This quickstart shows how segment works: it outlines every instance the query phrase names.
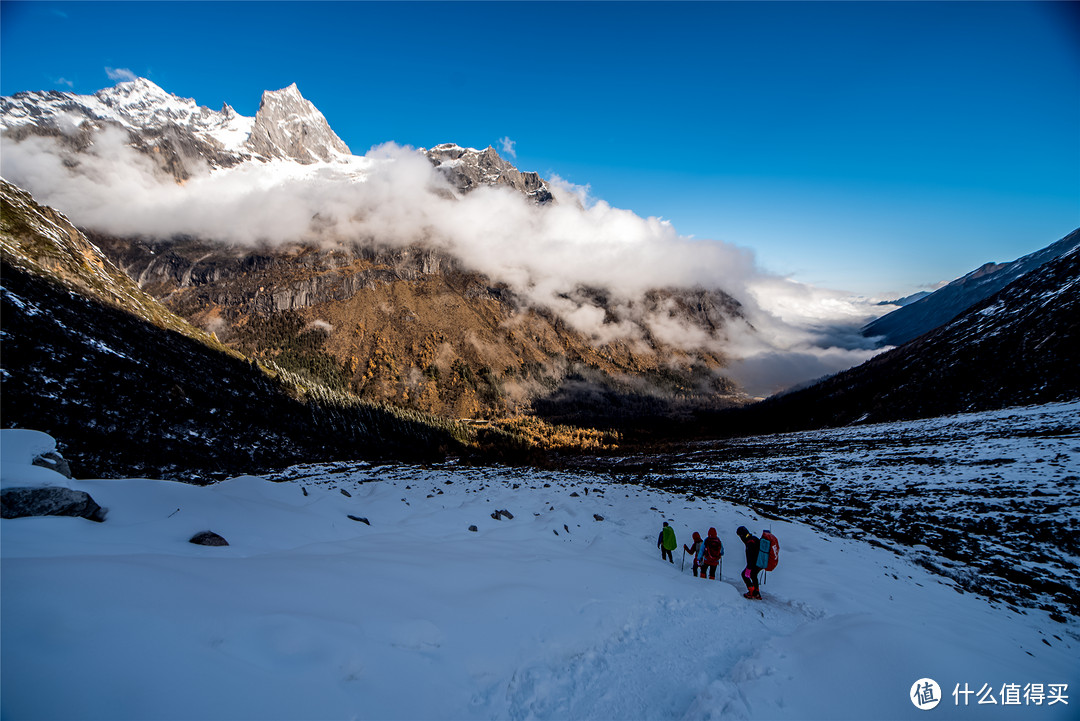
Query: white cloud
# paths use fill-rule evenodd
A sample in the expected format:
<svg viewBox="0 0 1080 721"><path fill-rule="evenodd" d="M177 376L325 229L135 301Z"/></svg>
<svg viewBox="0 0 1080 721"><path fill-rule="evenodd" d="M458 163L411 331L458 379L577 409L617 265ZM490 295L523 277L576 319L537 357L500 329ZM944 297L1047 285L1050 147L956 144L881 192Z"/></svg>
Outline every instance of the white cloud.
<svg viewBox="0 0 1080 721"><path fill-rule="evenodd" d="M507 137L502 137L499 141L502 152L512 158L517 158L515 148L516 142Z"/></svg>
<svg viewBox="0 0 1080 721"><path fill-rule="evenodd" d="M74 88L74 82L65 78L61 77L55 80L54 83L56 85L63 85L69 88Z"/></svg>
<svg viewBox="0 0 1080 721"><path fill-rule="evenodd" d="M553 179L550 184L557 202L539 207L508 187L484 187L459 196L422 154L390 143L346 164L303 166L291 162L247 163L228 169L192 168L193 176L180 186L148 157L130 148L122 130L99 132L88 152L76 156L55 138L31 137L19 142L2 137L2 176L32 192L38 200L66 212L77 224L120 235L172 236L179 233L241 244L307 241L330 244L374 241L399 246L423 242L450 252L469 268L506 283L531 304L550 309L599 343L616 339L641 343L643 325L659 340L688 349L707 348L743 360L734 367L756 392L769 391L854 365L874 353L857 328L884 311L872 301L796 283L760 270L750 250L722 242L681 237L666 220L638 215L589 197L588 188ZM714 337L662 306L649 311L641 301L648 290L675 288L723 291L741 303L745 321L730 321ZM598 306L582 288L601 289L615 318Z"/></svg>
<svg viewBox="0 0 1080 721"><path fill-rule="evenodd" d="M105 67L105 71L109 79L115 82L133 81L138 77L134 72L126 68L117 68Z"/></svg>

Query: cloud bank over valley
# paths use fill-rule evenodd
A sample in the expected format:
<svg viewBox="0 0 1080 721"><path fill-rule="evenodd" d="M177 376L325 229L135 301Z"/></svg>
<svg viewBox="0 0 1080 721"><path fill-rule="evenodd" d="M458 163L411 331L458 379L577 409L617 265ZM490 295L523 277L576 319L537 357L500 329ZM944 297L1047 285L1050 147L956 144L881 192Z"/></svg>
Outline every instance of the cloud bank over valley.
<svg viewBox="0 0 1080 721"><path fill-rule="evenodd" d="M662 218L643 217L589 196L588 189L554 178L548 182L556 202L538 205L510 188L486 185L461 194L422 152L390 143L327 164L252 160L225 168L213 168L199 157L184 158L190 177L179 183L149 155L133 148L127 132L111 125L93 133L88 144L76 117L58 135L2 136L2 175L68 215L77 225L114 235L162 238L186 235L240 245L314 243L326 246L369 242L398 248L425 243L456 257L464 266L508 285L532 306L549 309L599 343L617 339L641 340L638 324L615 321L591 299L597 290L625 317L643 323L658 340L689 350L710 349L735 360L727 370L753 394L763 395L859 364L878 351L856 331L865 323L891 309L870 299L801 284L760 269L751 250L720 241L688 239ZM655 289L698 289L722 291L739 301L744 318L730 321L717 333L709 334L662 307L645 313L640 299Z"/></svg>

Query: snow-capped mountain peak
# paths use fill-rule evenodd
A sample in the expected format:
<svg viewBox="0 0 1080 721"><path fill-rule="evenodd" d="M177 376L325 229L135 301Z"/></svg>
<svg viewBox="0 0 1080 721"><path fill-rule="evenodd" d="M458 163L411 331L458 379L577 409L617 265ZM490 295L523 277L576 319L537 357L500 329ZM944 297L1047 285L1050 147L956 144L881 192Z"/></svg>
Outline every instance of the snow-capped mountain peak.
<svg viewBox="0 0 1080 721"><path fill-rule="evenodd" d="M295 83L281 90L264 92L256 118L243 116L226 103L219 112L200 105L193 99L173 95L148 79L136 78L88 95L60 92L27 92L0 99L0 130L27 133L61 130L66 133L89 122L90 127L118 126L132 134L132 145L157 147L166 128L193 136L188 144L212 166L227 166L250 159L286 159L306 164L340 159L351 155L349 148L331 129L324 116L301 94Z"/></svg>
<svg viewBox="0 0 1080 721"><path fill-rule="evenodd" d="M188 99L182 99L169 93L148 79L139 77L133 80L121 82L112 87L101 90L94 94L106 104L112 106L119 106L126 105L140 107L150 107L174 98L184 104L194 104L194 100Z"/></svg>
<svg viewBox="0 0 1080 721"><path fill-rule="evenodd" d="M193 99L179 97L168 92L146 78L136 78L99 91L92 96L101 106L94 108L98 119L114 120L131 129L143 129L171 124L197 131L220 125L222 114L200 105ZM73 96L81 100L88 96Z"/></svg>
<svg viewBox="0 0 1080 721"><path fill-rule="evenodd" d="M331 128L325 116L302 93L295 82L278 90L263 91L256 117L243 116L225 102L218 111L199 104L193 99L175 96L146 78L138 78L86 95L54 91L22 92L0 99L0 129L6 138L17 143L29 136L40 135L51 137L80 135L79 147L87 147L92 135L110 126L127 132L130 146L148 155L181 183L208 167L213 170L237 167L251 161L276 161L279 166L299 165L314 167L321 163L356 166L364 164ZM429 150L419 149L461 193L483 186L511 187L540 205L554 200L548 185L536 172L522 172L505 160L490 146L482 150L446 142Z"/></svg>

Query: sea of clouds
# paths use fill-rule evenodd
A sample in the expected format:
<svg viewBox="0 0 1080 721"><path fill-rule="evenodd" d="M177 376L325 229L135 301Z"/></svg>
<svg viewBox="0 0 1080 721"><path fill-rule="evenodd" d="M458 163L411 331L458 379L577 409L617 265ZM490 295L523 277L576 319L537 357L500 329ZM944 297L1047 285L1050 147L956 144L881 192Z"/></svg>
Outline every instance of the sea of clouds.
<svg viewBox="0 0 1080 721"><path fill-rule="evenodd" d="M705 348L733 359L728 371L753 394L764 395L859 364L879 351L857 329L891 308L871 299L802 284L759 268L752 250L717 240L699 240L680 235L669 222L611 206L582 187L554 178L549 184L557 202L540 206L507 187L482 187L465 194L458 193L422 153L389 142L338 163L303 165L288 161L248 162L226 169L212 169L197 159L187 161L191 177L180 184L149 156L132 148L125 130L108 128L95 134L91 146L76 154L63 137L1 138L0 171L6 179L30 191L38 201L61 210L77 225L113 234L165 238L183 234L238 244L309 242L328 244L367 242L404 246L424 242L454 255L467 267L507 284L532 305L547 308L600 343L615 339L640 340L642 324L661 341L689 350ZM731 321L716 336L663 307L643 310L642 295L653 289L720 289L741 303L744 319ZM603 291L622 321L613 323L605 310L590 302L582 287Z"/></svg>

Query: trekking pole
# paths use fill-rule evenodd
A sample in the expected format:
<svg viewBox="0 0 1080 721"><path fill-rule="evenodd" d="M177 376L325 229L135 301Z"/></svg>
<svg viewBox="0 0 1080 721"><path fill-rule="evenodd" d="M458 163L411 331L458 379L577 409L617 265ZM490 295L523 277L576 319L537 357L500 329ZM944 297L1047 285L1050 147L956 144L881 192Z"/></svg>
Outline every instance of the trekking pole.
<svg viewBox="0 0 1080 721"><path fill-rule="evenodd" d="M685 555L686 551L684 545L684 549L682 554L682 558L680 566L680 572L684 572L685 566Z"/></svg>

